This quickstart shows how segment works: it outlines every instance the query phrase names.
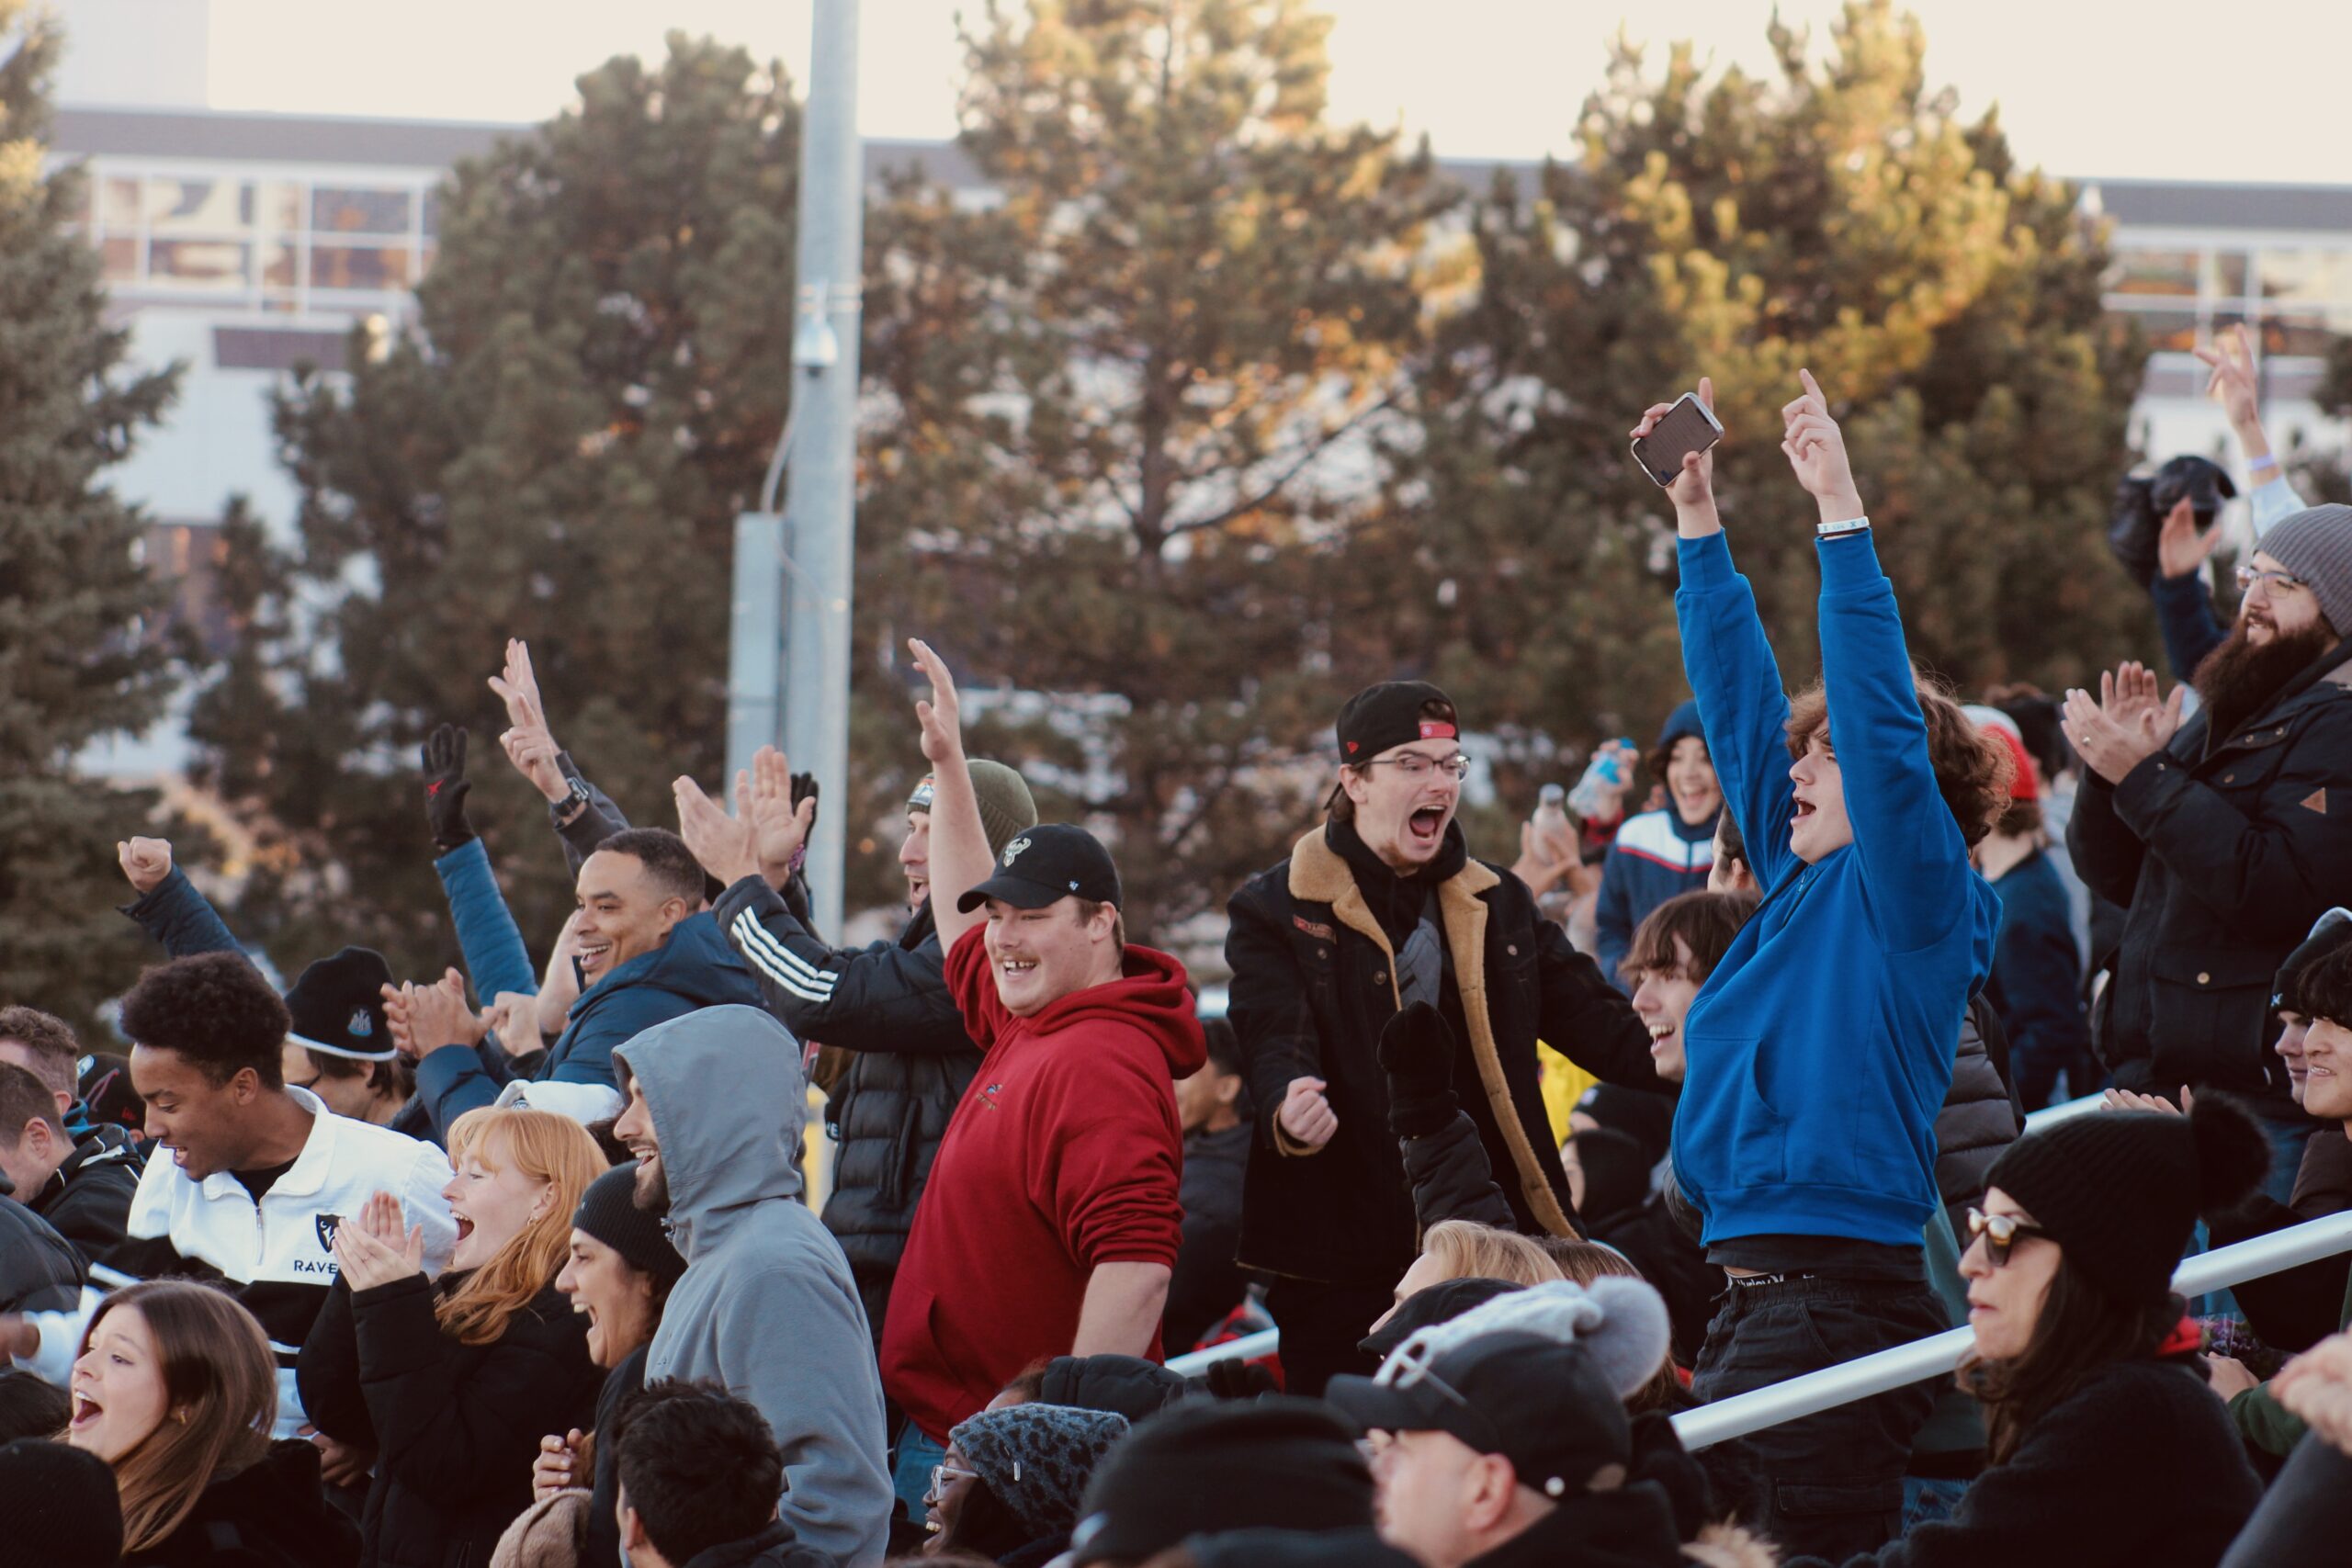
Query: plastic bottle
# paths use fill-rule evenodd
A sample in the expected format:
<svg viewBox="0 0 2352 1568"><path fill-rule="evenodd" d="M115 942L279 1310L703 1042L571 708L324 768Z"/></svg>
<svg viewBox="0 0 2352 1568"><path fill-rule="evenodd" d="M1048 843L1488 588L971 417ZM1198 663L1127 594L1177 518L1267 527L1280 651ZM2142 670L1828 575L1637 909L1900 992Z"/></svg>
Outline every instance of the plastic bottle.
<svg viewBox="0 0 2352 1568"><path fill-rule="evenodd" d="M1626 782L1614 747L1631 748L1631 740L1623 739L1613 744L1597 748L1581 778L1567 797L1567 807L1582 819L1593 820L1611 808L1623 789Z"/></svg>
<svg viewBox="0 0 2352 1568"><path fill-rule="evenodd" d="M1555 783L1547 783L1541 787L1539 804L1532 818L1538 844L1545 846L1573 842L1573 834L1564 805L1567 795L1563 786Z"/></svg>

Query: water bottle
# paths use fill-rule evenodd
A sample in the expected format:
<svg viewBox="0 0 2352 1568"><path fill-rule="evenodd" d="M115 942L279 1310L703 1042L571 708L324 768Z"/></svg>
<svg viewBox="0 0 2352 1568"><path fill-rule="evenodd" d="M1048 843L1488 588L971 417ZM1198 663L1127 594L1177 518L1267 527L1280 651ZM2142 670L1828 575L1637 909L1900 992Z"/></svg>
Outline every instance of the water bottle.
<svg viewBox="0 0 2352 1568"><path fill-rule="evenodd" d="M1621 795L1626 782L1615 750L1610 745L1597 748L1581 778L1567 797L1567 807L1581 818L1591 821L1613 810L1615 798ZM1630 739L1622 739L1614 744L1630 748Z"/></svg>

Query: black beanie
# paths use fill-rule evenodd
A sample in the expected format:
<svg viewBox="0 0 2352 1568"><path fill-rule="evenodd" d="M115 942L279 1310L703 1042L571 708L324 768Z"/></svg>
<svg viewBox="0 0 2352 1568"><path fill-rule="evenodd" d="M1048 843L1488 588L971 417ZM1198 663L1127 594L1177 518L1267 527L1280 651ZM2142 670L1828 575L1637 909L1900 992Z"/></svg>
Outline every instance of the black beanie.
<svg viewBox="0 0 2352 1568"><path fill-rule="evenodd" d="M2308 1015L2309 1010L2302 1005L2297 987L2301 976L2321 960L2352 941L2352 914L2341 908L2331 908L2315 922L2304 941L2289 953L2277 971L2269 1005L2272 1011L2284 1010Z"/></svg>
<svg viewBox="0 0 2352 1568"><path fill-rule="evenodd" d="M1584 1177L1584 1196L1579 1205L1580 1215L1588 1221L1599 1224L1639 1206L1649 1195L1649 1179L1655 1161L1647 1156L1636 1137L1602 1126L1577 1133L1566 1146L1574 1150Z"/></svg>
<svg viewBox="0 0 2352 1568"><path fill-rule="evenodd" d="M633 1164L615 1167L591 1183L582 1194L572 1221L575 1227L614 1249L634 1269L652 1276L660 1292L667 1292L687 1268L663 1230L659 1217L638 1207L634 1201L636 1168Z"/></svg>
<svg viewBox="0 0 2352 1568"><path fill-rule="evenodd" d="M116 1478L105 1461L79 1449L47 1439L23 1438L0 1446L0 1540L6 1541L10 1561L51 1568L115 1568L123 1550L123 1525Z"/></svg>
<svg viewBox="0 0 2352 1568"><path fill-rule="evenodd" d="M1157 1362L1116 1353L1101 1353L1085 1357L1059 1356L1047 1362L1041 1378L1039 1402L1122 1416L1131 1423L1140 1423L1186 1396L1190 1390L1183 1376Z"/></svg>
<svg viewBox="0 0 2352 1568"><path fill-rule="evenodd" d="M1986 1187L2000 1189L2059 1245L2073 1266L2116 1302L2128 1306L2160 1304L2169 1294L2170 1281L2200 1213L2233 1206L2261 1182L2269 1163L2268 1140L2246 1112L2219 1094L2207 1094L2184 1116L2154 1111L2101 1111L2082 1115L2018 1141L2001 1155L1986 1175Z"/></svg>
<svg viewBox="0 0 2352 1568"><path fill-rule="evenodd" d="M1418 1330L1450 1321L1498 1296L1525 1288L1514 1282L1482 1277L1466 1277L1444 1280L1412 1294L1396 1307L1392 1314L1360 1341L1358 1349L1378 1360L1384 1360Z"/></svg>
<svg viewBox="0 0 2352 1568"><path fill-rule="evenodd" d="M1319 1400L1272 1396L1248 1403L1186 1402L1142 1424L1102 1461L1090 1483L1072 1542L1074 1562L1142 1562L1195 1534L1262 1528L1310 1530L1361 1529L1373 1524L1373 1482L1351 1429Z"/></svg>

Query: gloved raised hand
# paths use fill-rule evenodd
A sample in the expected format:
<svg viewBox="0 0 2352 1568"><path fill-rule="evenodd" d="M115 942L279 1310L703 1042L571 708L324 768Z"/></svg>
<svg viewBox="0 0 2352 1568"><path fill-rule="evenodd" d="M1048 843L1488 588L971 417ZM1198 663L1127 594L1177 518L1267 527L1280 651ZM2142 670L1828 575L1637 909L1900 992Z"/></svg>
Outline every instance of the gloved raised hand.
<svg viewBox="0 0 2352 1568"><path fill-rule="evenodd" d="M1415 1001L1401 1009L1384 1028L1376 1054L1388 1080L1390 1132L1398 1138L1425 1137L1444 1128L1459 1110L1459 1100L1452 1087L1456 1043L1448 1025L1437 1008L1425 1001Z"/></svg>
<svg viewBox="0 0 2352 1568"><path fill-rule="evenodd" d="M465 814L464 802L471 784L465 775L468 732L464 728L445 724L435 727L423 746L421 762L428 822L438 852L445 855L477 837Z"/></svg>

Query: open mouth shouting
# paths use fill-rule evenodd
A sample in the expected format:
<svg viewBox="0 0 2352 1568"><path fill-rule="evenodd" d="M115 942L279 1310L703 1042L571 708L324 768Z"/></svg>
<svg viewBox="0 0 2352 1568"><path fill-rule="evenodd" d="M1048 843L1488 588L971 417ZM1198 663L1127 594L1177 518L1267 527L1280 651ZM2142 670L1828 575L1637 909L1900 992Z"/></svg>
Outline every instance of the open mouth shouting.
<svg viewBox="0 0 2352 1568"><path fill-rule="evenodd" d="M104 1412L101 1404L85 1393L76 1393L73 1397L73 1411L69 1429L78 1432L85 1431L93 1427L102 1418Z"/></svg>
<svg viewBox="0 0 2352 1568"><path fill-rule="evenodd" d="M1442 840L1450 818L1450 808L1442 804L1423 806L1411 813L1407 821L1407 839L1416 849L1434 852Z"/></svg>

